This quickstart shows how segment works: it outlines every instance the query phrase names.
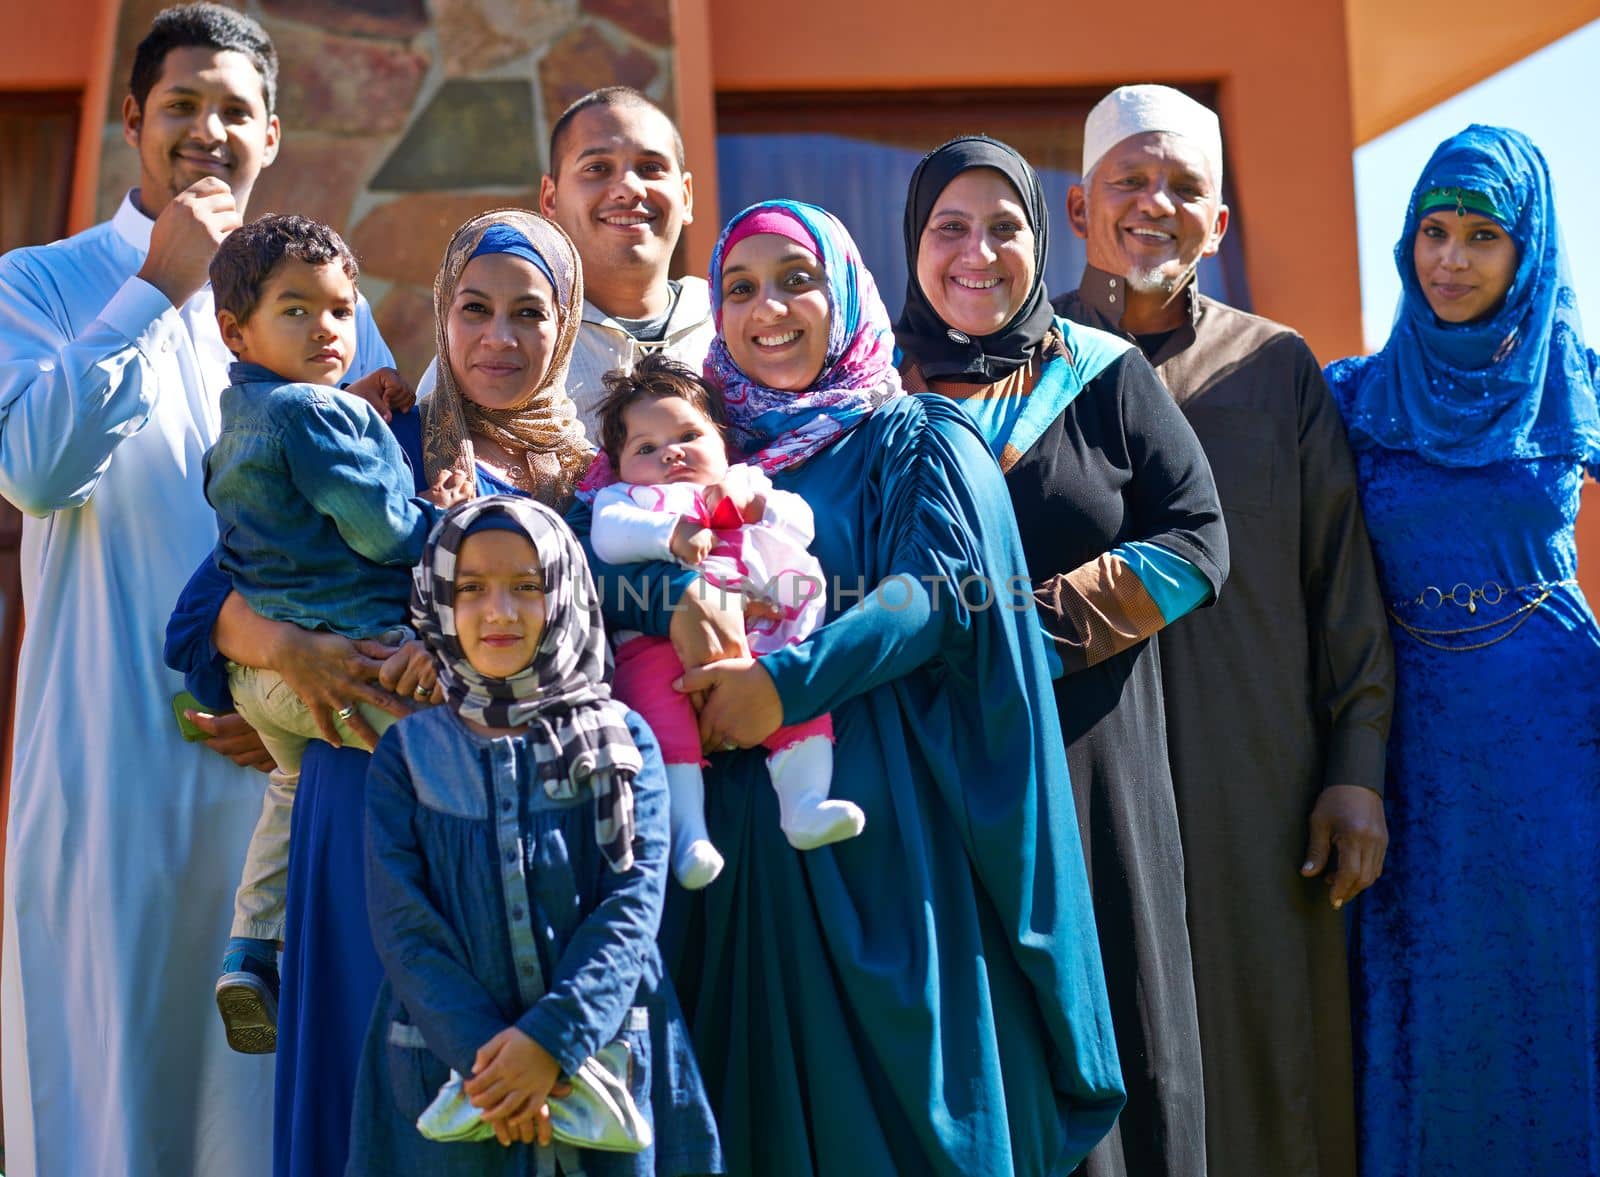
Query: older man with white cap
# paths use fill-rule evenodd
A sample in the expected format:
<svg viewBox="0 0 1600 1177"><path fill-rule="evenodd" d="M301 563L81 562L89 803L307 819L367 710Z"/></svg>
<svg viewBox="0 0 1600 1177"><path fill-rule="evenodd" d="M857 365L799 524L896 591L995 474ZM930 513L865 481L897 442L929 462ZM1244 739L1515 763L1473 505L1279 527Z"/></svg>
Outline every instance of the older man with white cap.
<svg viewBox="0 0 1600 1177"><path fill-rule="evenodd" d="M1214 1176L1353 1177L1356 1172L1350 1018L1342 905L1378 878L1387 841L1381 794L1392 693L1392 655L1347 440L1314 355L1295 331L1201 295L1194 280L1199 261L1216 253L1230 220L1222 195L1222 142L1216 114L1165 85L1137 85L1116 89L1092 110L1086 124L1082 182L1068 192L1068 219L1087 244L1087 266L1078 290L1054 301L1059 314L1131 338L1157 368L1208 452L1224 510L1233 564L1227 591L1213 608L1189 616L1160 635L1170 750L1185 856L1186 887L1204 1068L1208 1167Z"/></svg>

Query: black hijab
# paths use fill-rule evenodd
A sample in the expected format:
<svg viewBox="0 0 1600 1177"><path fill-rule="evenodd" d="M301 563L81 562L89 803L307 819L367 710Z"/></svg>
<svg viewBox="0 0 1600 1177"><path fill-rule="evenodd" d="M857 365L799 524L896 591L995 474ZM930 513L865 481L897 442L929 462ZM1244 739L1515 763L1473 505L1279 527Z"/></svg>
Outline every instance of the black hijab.
<svg viewBox="0 0 1600 1177"><path fill-rule="evenodd" d="M912 175L905 207L904 231L908 276L905 306L895 328L896 341L907 359L916 363L925 379L953 378L978 383L994 383L1026 364L1037 352L1055 323L1044 285L1044 270L1048 249L1048 212L1037 173L1014 148L985 135L954 138L923 157ZM930 304L917 279L917 259L921 235L940 195L954 178L972 168L991 168L1002 173L1018 194L1034 235L1035 278L1025 301L1010 322L993 334L973 339L944 322Z"/></svg>

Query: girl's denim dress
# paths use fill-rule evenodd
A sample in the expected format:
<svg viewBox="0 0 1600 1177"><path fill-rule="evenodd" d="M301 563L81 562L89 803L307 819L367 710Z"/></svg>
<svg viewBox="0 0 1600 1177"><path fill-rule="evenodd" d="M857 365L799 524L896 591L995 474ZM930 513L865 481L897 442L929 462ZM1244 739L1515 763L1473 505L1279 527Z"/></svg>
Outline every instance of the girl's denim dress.
<svg viewBox="0 0 1600 1177"><path fill-rule="evenodd" d="M667 795L660 753L646 724L631 712L627 723L645 763L634 783L635 862L628 872L613 872L596 842L592 795L569 785L555 796L537 786L532 740L547 738L538 726L516 736L487 738L471 732L449 706L411 716L386 733L374 754L367 783L367 889L374 943L387 971L365 1042L357 1086L348 1174L369 1177L563 1174L567 1177L722 1172L716 1128L678 1004L663 970L655 939L665 888L668 836ZM470 1076L476 1050L511 1023L527 1032L569 1070L620 1035L630 1048L634 1101L654 1123L654 1147L638 1155L489 1142L440 1144L422 1138L414 1123L453 1069Z"/></svg>

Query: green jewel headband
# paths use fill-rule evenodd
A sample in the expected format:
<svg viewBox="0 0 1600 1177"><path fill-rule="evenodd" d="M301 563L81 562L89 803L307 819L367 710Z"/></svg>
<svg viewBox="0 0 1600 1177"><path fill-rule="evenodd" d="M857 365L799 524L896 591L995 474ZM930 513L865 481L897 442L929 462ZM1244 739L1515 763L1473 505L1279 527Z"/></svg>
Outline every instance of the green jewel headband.
<svg viewBox="0 0 1600 1177"><path fill-rule="evenodd" d="M1429 190L1419 200L1417 213L1419 217L1441 208L1454 209L1457 216L1465 216L1468 211L1494 219L1502 224L1506 224L1506 218L1488 197L1481 193L1458 187L1442 187Z"/></svg>

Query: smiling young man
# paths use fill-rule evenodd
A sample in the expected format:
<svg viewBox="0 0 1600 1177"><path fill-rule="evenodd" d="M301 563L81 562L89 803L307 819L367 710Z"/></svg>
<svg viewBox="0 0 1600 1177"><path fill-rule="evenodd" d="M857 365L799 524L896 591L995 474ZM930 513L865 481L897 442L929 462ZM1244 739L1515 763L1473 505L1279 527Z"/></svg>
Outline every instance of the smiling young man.
<svg viewBox="0 0 1600 1177"><path fill-rule="evenodd" d="M7 1172L15 1174L257 1175L268 1172L271 1063L230 1053L212 1006L217 948L227 936L231 894L261 802L263 778L185 744L173 712L182 680L161 663L164 624L189 572L208 557L217 532L202 492L202 456L216 436L230 357L219 333L206 271L221 240L241 224L254 181L278 152L275 50L258 24L220 5L200 4L160 12L136 53L123 112L123 136L139 157L140 179L111 220L49 247L17 250L0 260L0 492L24 511L24 599L29 622L20 658L4 917L3 1054ZM252 732L210 720L214 749L259 767L267 766ZM366 371L392 362L363 305L356 309L357 368Z"/></svg>
<svg viewBox="0 0 1600 1177"><path fill-rule="evenodd" d="M1200 295L1194 280L1199 260L1215 254L1226 230L1220 127L1215 114L1172 88L1143 85L1117 89L1089 113L1081 182L1068 192L1068 219L1087 244L1088 263L1079 289L1054 301L1059 314L1130 338L1146 353L1191 423L1210 459L1228 528L1232 572L1217 603L1160 634L1170 756L1180 821L1205 1085L1206 1154L1209 1173L1355 1177L1350 1017L1342 906L1378 877L1387 841L1381 795L1392 692L1392 652L1345 433L1314 356L1296 332Z"/></svg>
<svg viewBox="0 0 1600 1177"><path fill-rule="evenodd" d="M692 276L672 280L668 273L683 227L693 220L693 176L686 170L681 137L671 119L643 94L628 87L614 86L592 91L569 106L552 128L548 174L541 179L540 210L558 223L573 239L583 265L585 300L583 322L575 345L567 389L586 428L594 435L595 411L604 393L603 376L613 370L631 371L640 355L657 351L699 370L715 333L705 279Z"/></svg>
<svg viewBox="0 0 1600 1177"><path fill-rule="evenodd" d="M554 123L549 149L549 172L541 178L540 209L572 238L582 264L585 301L567 380L567 391L590 438L598 438L596 411L605 394L603 376L614 370L630 371L642 355L658 351L699 371L715 333L706 281L696 276L668 277L683 226L693 221L693 176L685 169L682 139L671 119L644 94L628 86L611 86L592 91L573 102ZM419 396L429 396L436 381L436 359L418 383Z"/></svg>

